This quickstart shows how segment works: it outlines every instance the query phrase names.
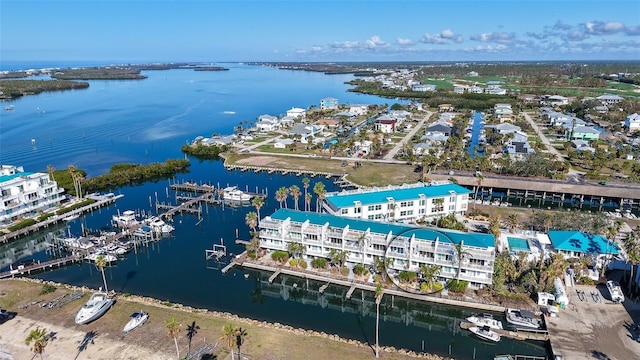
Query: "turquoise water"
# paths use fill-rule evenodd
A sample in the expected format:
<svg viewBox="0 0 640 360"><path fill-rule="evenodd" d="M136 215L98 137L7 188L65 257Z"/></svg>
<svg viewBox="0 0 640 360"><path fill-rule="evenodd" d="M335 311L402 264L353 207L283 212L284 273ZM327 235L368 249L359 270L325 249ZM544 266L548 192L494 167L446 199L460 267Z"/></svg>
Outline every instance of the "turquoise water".
<svg viewBox="0 0 640 360"><path fill-rule="evenodd" d="M72 163L92 176L104 172L115 162L149 162L181 157L180 146L199 135L207 136L213 133L229 134L240 121L253 121L261 114L279 115L292 107L306 108L326 97L335 97L342 103L378 104L395 101L347 92L345 82L353 77L346 75L328 75L312 72L290 71L233 64L223 64L232 70L224 72L195 72L188 70L151 71L144 73L150 78L140 81L90 81L90 89L25 97L13 102L16 110L1 113L0 163L23 165L27 171L44 171L48 163L57 168L65 168ZM242 316L316 330L373 343L375 332L375 311L370 294L356 291L350 300L345 299L346 288L330 287L323 296L316 294L320 284L287 277L278 277L273 285L263 280L270 274L236 269L223 276L218 269L225 265L205 261L205 250L223 241L230 253L239 254L243 249L233 243L237 233L241 239L250 237L243 217L254 208L209 206L203 209L202 221L191 215L175 216L173 236L142 248L106 271L109 288L217 311L227 311ZM495 346L481 342L459 328L459 320L476 312L460 308L440 306L385 296L381 307L380 344L447 355L462 359L490 359L495 353L545 354L540 344L505 339ZM221 161L201 161L192 158L190 172L170 180L204 182L221 186L236 185L242 190L265 191L269 194L260 214L264 216L276 210L278 203L272 195L279 187L297 184L302 190L302 177L263 173L259 174L225 170ZM168 189L170 179L114 190L126 195L115 204L71 222L67 231L78 235L82 227L98 229L107 225L113 214L131 209L154 213L153 201L175 202L175 193ZM102 277L92 264L83 264L37 275L39 278L95 288L101 287ZM2 258L16 260L27 258L46 260L48 256L37 236L0 248ZM310 189L318 181L324 182L329 190L336 189L331 180L313 178ZM36 139L36 146L32 148L31 139ZM289 197L289 207L293 208L293 200Z"/></svg>
<svg viewBox="0 0 640 360"><path fill-rule="evenodd" d="M521 251L530 252L530 248L526 239L520 238L511 237L507 237L508 242L509 246L511 252L516 252Z"/></svg>

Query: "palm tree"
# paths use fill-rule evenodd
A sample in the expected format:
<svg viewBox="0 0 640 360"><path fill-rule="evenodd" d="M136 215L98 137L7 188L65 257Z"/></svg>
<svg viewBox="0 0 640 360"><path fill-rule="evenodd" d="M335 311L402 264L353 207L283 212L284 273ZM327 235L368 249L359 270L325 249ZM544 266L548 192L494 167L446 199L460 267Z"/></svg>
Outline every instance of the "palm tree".
<svg viewBox="0 0 640 360"><path fill-rule="evenodd" d="M433 203L436 208L437 211L439 212L443 211L444 198L435 198L434 200L433 198Z"/></svg>
<svg viewBox="0 0 640 360"><path fill-rule="evenodd" d="M297 185L292 185L289 189L289 193L291 194L294 199L294 206L295 210L298 210L299 208L298 204L298 200L301 194L300 189Z"/></svg>
<svg viewBox="0 0 640 360"><path fill-rule="evenodd" d="M493 235L494 237L494 247L499 250L503 250L499 248L499 239L501 234L500 225L500 215L498 214L489 218L489 233Z"/></svg>
<svg viewBox="0 0 640 360"><path fill-rule="evenodd" d="M246 250L251 254L256 255L256 258L260 248L260 240L257 232L254 232L253 236L249 242L246 246Z"/></svg>
<svg viewBox="0 0 640 360"><path fill-rule="evenodd" d="M463 241L462 241L454 246L457 263L458 264L457 269L456 280L459 280L461 270L462 262L465 257L470 256L470 253L464 249Z"/></svg>
<svg viewBox="0 0 640 360"><path fill-rule="evenodd" d="M431 265L424 264L420 266L420 273L423 281L427 284L430 289L433 289L433 286L441 270L441 266L435 264Z"/></svg>
<svg viewBox="0 0 640 360"><path fill-rule="evenodd" d="M346 251L342 251L335 249L331 249L329 253L329 256L334 264L338 265L339 268L342 268L348 256L348 252Z"/></svg>
<svg viewBox="0 0 640 360"><path fill-rule="evenodd" d="M46 329L37 327L36 329L31 331L28 336L25 340L25 345L30 345L33 340L33 345L30 350L35 354L39 355L41 360L43 358L43 354L48 343L50 337Z"/></svg>
<svg viewBox="0 0 640 360"><path fill-rule="evenodd" d="M231 360L233 360L234 359L233 350L235 346L236 341L235 334L235 330L232 324L228 324L223 327L223 336L221 339L225 340L228 347L229 347L231 354Z"/></svg>
<svg viewBox="0 0 640 360"><path fill-rule="evenodd" d="M629 232L623 244L627 255L627 261L630 265L630 274L628 288L630 293L634 282L634 276L633 271L635 267L640 261L640 246L637 240L637 234L634 232Z"/></svg>
<svg viewBox="0 0 640 360"><path fill-rule="evenodd" d="M363 232L357 239L360 250L362 254L362 259L361 264L364 268L364 261L366 250L366 244L367 236L366 238L367 233L365 232Z"/></svg>
<svg viewBox="0 0 640 360"><path fill-rule="evenodd" d="M249 334L247 334L246 330L245 330L241 328L236 328L235 330L234 328L234 333L236 345L238 349L238 355L239 359L242 359L241 352L241 347L245 340L245 337Z"/></svg>
<svg viewBox="0 0 640 360"><path fill-rule="evenodd" d="M247 226L251 229L251 234L255 233L256 228L258 224L258 217L256 213L257 212L250 211L252 212L247 213L245 217L245 222Z"/></svg>
<svg viewBox="0 0 640 360"><path fill-rule="evenodd" d="M275 198L279 203L281 208L282 208L284 204L285 209L286 207L286 202L288 191L289 190L285 187L282 187L278 189L275 194Z"/></svg>
<svg viewBox="0 0 640 360"><path fill-rule="evenodd" d="M304 197L306 201L309 186L310 182L310 179L306 177L302 179L303 186L304 190Z"/></svg>
<svg viewBox="0 0 640 360"><path fill-rule="evenodd" d="M511 233L514 233L517 228L519 227L520 223L520 217L518 213L511 213L506 217L505 221L507 227Z"/></svg>
<svg viewBox="0 0 640 360"><path fill-rule="evenodd" d="M191 345L192 340L195 336L200 328L196 323L194 320L191 325L187 326L187 327L188 349L186 357L188 358L189 356Z"/></svg>
<svg viewBox="0 0 640 360"><path fill-rule="evenodd" d="M374 267L375 271L381 274L384 279L387 279L387 270L391 265L393 260L390 258L376 256L374 259Z"/></svg>
<svg viewBox="0 0 640 360"><path fill-rule="evenodd" d="M96 267L100 270L102 274L105 292L108 292L107 284L105 275L104 270L107 264L106 258L102 255L98 255L96 258L95 263Z"/></svg>
<svg viewBox="0 0 640 360"><path fill-rule="evenodd" d="M477 187L476 191L474 191L475 198L477 199L477 195L480 190L481 186L482 186L482 182L484 178L484 177L482 174L476 173L477 179ZM474 210L475 208L475 201L474 203Z"/></svg>
<svg viewBox="0 0 640 360"><path fill-rule="evenodd" d="M79 193L77 181L76 172L77 169L75 165L69 165L68 167L68 171L71 176L73 182L75 195L78 196Z"/></svg>
<svg viewBox="0 0 640 360"><path fill-rule="evenodd" d="M304 254L306 250L306 246L304 244L297 242L289 242L287 245L287 249L289 253L291 253L294 258L301 258Z"/></svg>
<svg viewBox="0 0 640 360"><path fill-rule="evenodd" d="M255 207L257 215L257 223L259 226L260 216L260 210L262 206L263 208L264 203L264 199L260 196L254 196L252 200L252 205Z"/></svg>
<svg viewBox="0 0 640 360"><path fill-rule="evenodd" d="M305 196L305 209L306 211L310 211L310 207L312 200L313 195L309 193L308 192Z"/></svg>
<svg viewBox="0 0 640 360"><path fill-rule="evenodd" d="M55 181L54 175L55 169L53 166L54 165L49 164L48 166L47 164L47 171L49 174L52 181Z"/></svg>
<svg viewBox="0 0 640 360"><path fill-rule="evenodd" d="M376 340L375 353L377 359L379 356L379 309L383 294L383 288L381 284L377 284L376 287L375 291L376 305Z"/></svg>
<svg viewBox="0 0 640 360"><path fill-rule="evenodd" d="M180 358L178 345L177 342L177 338L180 331L180 329L182 325L179 323L175 321L175 317L171 317L171 319L170 320L165 322L165 327L168 331L168 334L174 341L178 358Z"/></svg>
<svg viewBox="0 0 640 360"><path fill-rule="evenodd" d="M320 212L322 202L326 194L326 190L324 184L320 182L317 182L314 186L313 190L317 197L316 206L316 212Z"/></svg>

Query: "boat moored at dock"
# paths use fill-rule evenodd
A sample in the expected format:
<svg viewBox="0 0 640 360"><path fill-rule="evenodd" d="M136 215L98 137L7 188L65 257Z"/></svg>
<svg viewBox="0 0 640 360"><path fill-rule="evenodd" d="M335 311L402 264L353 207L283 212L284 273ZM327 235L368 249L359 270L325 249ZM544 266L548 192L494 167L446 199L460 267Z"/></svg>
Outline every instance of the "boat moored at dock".
<svg viewBox="0 0 640 360"><path fill-rule="evenodd" d="M492 329L488 326L473 326L469 328L469 332L470 331L481 339L490 341L494 342L498 342L501 340L501 336L497 333L491 330Z"/></svg>
<svg viewBox="0 0 640 360"><path fill-rule="evenodd" d="M493 329L504 329L501 321L494 318L491 314L483 313L479 313L468 317L467 316L466 320L479 327L487 326Z"/></svg>
<svg viewBox="0 0 640 360"><path fill-rule="evenodd" d="M518 328L529 329L541 329L541 320L537 319L534 313L530 311L526 310L514 309L508 308L506 311L506 319L508 323Z"/></svg>

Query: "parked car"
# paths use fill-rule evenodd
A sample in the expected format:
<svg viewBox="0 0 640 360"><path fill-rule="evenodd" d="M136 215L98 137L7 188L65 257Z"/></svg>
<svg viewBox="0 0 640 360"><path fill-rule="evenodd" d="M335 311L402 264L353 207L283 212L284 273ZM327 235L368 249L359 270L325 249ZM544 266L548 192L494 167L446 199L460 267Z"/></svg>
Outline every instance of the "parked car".
<svg viewBox="0 0 640 360"><path fill-rule="evenodd" d="M7 321L13 319L18 314L15 312L8 311L1 309L0 310L0 324L2 324Z"/></svg>

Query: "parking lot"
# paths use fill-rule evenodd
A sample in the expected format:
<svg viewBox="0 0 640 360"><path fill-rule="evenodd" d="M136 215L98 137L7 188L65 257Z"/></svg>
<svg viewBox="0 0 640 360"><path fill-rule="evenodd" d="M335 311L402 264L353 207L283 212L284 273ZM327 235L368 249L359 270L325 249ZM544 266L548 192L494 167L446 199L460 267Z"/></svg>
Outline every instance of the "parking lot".
<svg viewBox="0 0 640 360"><path fill-rule="evenodd" d="M576 287L567 289L570 300L569 307L561 309L557 318L546 318L547 327L549 331L554 356L561 355L563 359L602 359L619 360L640 359L640 331L635 329L635 325L640 323L640 304L627 299L622 305L611 302L607 289L604 285L595 286L577 285ZM585 295L581 301L578 296L578 291L583 291Z"/></svg>

